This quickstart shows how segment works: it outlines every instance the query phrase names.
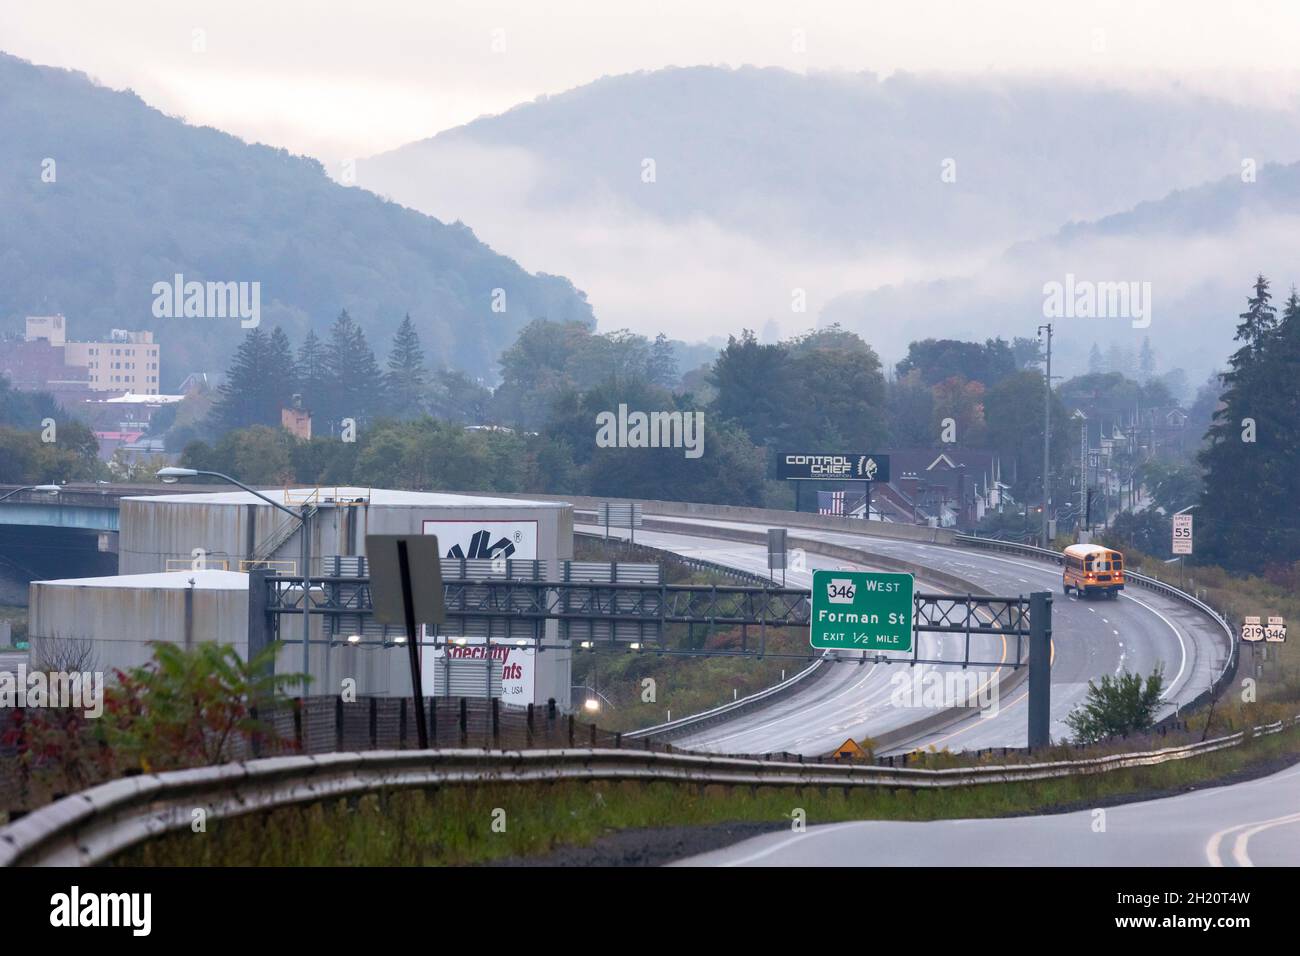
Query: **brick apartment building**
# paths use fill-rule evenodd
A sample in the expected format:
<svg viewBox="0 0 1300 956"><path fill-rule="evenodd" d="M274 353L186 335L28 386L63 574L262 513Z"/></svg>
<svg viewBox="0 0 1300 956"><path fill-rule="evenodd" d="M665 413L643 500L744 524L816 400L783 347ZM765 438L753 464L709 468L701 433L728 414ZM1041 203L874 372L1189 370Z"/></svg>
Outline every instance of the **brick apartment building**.
<svg viewBox="0 0 1300 956"><path fill-rule="evenodd" d="M0 368L17 388L48 389L54 382L63 380L84 381L90 390L147 395L160 393L160 347L154 343L152 333L147 331L112 330L107 341L68 341L65 316L27 316L25 340L20 343L9 343L0 357ZM52 366L54 358L61 353L61 369Z"/></svg>

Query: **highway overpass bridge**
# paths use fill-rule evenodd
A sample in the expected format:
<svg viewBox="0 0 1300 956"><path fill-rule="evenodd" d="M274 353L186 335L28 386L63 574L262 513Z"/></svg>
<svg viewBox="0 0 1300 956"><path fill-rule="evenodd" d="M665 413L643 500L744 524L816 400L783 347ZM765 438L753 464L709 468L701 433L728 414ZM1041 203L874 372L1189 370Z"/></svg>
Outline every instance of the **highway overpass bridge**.
<svg viewBox="0 0 1300 956"><path fill-rule="evenodd" d="M120 499L137 495L210 491L212 486L145 484L69 483L61 486L58 494L23 489L24 485L0 484L0 497L10 496L0 503L0 604L21 606L27 603L29 581L51 578L109 575L117 573L117 541Z"/></svg>

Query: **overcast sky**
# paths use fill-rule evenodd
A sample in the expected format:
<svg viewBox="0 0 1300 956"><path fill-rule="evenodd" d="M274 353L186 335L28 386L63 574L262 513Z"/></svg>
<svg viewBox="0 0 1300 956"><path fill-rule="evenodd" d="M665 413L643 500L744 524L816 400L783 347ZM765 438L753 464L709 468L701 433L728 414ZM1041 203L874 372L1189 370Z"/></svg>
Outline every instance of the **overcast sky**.
<svg viewBox="0 0 1300 956"><path fill-rule="evenodd" d="M913 0L828 2L779 0L300 0L5 0L0 6L0 49L35 62L83 70L111 88L134 88L147 102L173 115L333 162L377 153L541 95L563 91L604 75L680 64L769 65L801 70L1051 71L1122 84L1184 82L1234 98L1294 97L1300 89L1300 74L1293 68L1300 31L1300 2L1197 0L1097 2L1082 0Z"/></svg>

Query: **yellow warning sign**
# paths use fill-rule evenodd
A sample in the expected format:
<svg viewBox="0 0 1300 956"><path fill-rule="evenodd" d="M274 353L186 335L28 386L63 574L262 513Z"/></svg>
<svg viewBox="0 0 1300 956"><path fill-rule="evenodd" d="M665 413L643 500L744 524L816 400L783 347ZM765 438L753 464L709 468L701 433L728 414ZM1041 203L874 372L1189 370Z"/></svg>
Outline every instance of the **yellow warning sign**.
<svg viewBox="0 0 1300 956"><path fill-rule="evenodd" d="M854 739L850 738L834 750L833 755L834 759L849 758L857 758L865 756L865 751Z"/></svg>

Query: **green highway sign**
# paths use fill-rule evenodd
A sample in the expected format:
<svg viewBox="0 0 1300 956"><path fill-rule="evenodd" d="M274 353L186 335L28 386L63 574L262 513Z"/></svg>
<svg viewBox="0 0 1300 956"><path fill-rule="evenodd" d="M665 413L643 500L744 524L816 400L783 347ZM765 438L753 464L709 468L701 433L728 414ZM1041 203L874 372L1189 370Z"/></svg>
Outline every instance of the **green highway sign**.
<svg viewBox="0 0 1300 956"><path fill-rule="evenodd" d="M815 570L813 577L810 642L813 648L881 651L885 650L912 651L914 580L911 574L851 571Z"/></svg>

